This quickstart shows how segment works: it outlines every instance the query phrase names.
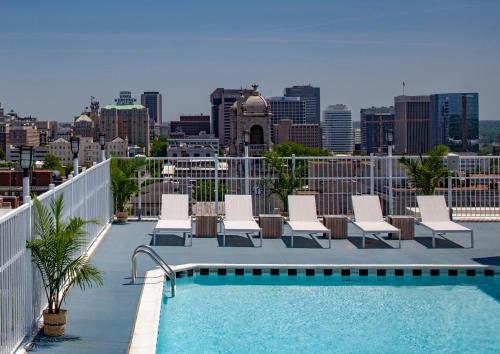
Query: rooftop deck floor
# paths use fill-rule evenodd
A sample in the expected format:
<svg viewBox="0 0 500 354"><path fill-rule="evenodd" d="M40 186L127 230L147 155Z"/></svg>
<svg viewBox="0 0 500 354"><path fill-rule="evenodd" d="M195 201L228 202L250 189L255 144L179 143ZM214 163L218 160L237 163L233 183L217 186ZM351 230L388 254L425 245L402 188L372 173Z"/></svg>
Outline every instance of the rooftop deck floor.
<svg viewBox="0 0 500 354"><path fill-rule="evenodd" d="M202 239L193 238L193 247L182 247L183 241L179 236L161 236L158 242L163 245L154 248L169 264L200 263L275 264L447 264L473 265L482 264L500 266L500 223L463 223L475 230L475 249L469 249L469 237L465 234L449 235L447 240L438 240L436 249L430 248L430 234L420 227L415 228L416 240L402 242L402 249L395 249L397 241L380 241L373 238L367 238L367 249L361 249L361 237L351 237L347 240L332 240L332 249L323 249L309 237L295 237L295 248L289 248L289 238L277 239L263 239L263 248L253 248L246 237L230 236L227 240L228 247L219 247L220 239L210 238ZM66 336L58 339L38 338L34 345L37 352L58 353L126 353L127 351L141 289L141 285L130 285L131 255L135 247L141 244L150 244L154 222L131 222L125 225L113 225L93 255L93 263L104 272L104 287L88 289L83 293L76 289L69 295L66 306L69 310ZM153 268L154 264L145 257L140 257L138 264L140 273ZM349 235L360 235L353 225L349 225ZM327 240L319 239L320 245L327 246Z"/></svg>

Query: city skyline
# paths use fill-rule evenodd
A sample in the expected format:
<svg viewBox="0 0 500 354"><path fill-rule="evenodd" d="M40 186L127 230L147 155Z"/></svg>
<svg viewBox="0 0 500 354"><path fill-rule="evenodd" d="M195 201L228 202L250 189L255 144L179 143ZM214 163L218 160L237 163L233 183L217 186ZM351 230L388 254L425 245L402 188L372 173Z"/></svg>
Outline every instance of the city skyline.
<svg viewBox="0 0 500 354"><path fill-rule="evenodd" d="M217 87L249 87L253 83L259 83L264 97L281 96L285 87L308 84L321 88L321 112L329 105L342 103L351 108L354 120L359 120L359 108L391 105L394 97L402 94L402 82L406 82L406 95L421 95L439 92L478 92L480 96L480 120L500 119L496 106L497 89L495 79L500 73L500 68L497 60L500 49L498 16L500 3L492 1L422 1L405 5L397 1L372 2L308 1L271 2L254 1L255 7L264 9L256 16L235 16L247 9L249 5L223 1L213 4L193 0L183 4L148 1L139 17L132 2L122 1L97 2L93 0L79 4L56 1L26 5L8 1L2 6L4 29L0 35L1 72L0 101L7 111L13 109L23 115L31 115L50 120L69 121L89 104L89 96L95 96L103 106L112 103L117 91L130 90L136 98L144 91L158 91L163 95L164 121L177 120L178 116L210 112L209 94ZM454 21L442 21L444 14Z"/></svg>

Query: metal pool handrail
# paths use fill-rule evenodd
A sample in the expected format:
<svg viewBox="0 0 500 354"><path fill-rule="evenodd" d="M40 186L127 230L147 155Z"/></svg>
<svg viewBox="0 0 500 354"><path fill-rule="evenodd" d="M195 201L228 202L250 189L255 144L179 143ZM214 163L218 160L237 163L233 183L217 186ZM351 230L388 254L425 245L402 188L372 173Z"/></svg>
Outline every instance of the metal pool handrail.
<svg viewBox="0 0 500 354"><path fill-rule="evenodd" d="M173 298L175 296L176 286L176 275L172 268L168 264L150 247L146 245L140 245L136 247L132 255L132 284L134 284L137 276L136 263L136 258L139 253L143 253L149 255L152 260L161 267L164 272L166 277L170 279L171 283L171 293Z"/></svg>

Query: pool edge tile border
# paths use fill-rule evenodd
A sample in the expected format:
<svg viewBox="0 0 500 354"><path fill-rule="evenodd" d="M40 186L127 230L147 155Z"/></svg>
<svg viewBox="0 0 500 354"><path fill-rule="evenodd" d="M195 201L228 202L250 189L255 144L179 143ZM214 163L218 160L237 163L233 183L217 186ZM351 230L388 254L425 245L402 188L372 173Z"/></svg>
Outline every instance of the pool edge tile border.
<svg viewBox="0 0 500 354"><path fill-rule="evenodd" d="M242 264L220 263L187 263L171 266L174 273L192 270L196 273L202 268L208 270L207 276L214 275L218 276L218 269L244 269L246 274L251 275L253 268L269 273L271 269L280 269L280 274L291 276L287 271L291 269L297 271L297 276L300 270L306 275L306 269L313 269L317 271L331 270L333 274L336 270L340 276L342 270L349 270L349 276L359 276L359 269L368 270L368 275L376 275L377 269L384 269L387 273L392 272L394 277L394 270L426 270L426 275L430 275L430 269L438 269L448 276L448 269L461 270L464 274L468 270L488 270L492 270L494 275L500 273L500 267L495 267L484 265L454 264ZM128 354L156 354L157 343L164 283L164 274L160 267L146 272L134 321L132 334L129 344ZM324 276L316 272L315 276ZM414 276L412 273L404 275Z"/></svg>
<svg viewBox="0 0 500 354"><path fill-rule="evenodd" d="M164 275L162 269L155 269L147 272L143 284L133 327L132 336L129 345L128 354L156 354L157 341L163 292Z"/></svg>

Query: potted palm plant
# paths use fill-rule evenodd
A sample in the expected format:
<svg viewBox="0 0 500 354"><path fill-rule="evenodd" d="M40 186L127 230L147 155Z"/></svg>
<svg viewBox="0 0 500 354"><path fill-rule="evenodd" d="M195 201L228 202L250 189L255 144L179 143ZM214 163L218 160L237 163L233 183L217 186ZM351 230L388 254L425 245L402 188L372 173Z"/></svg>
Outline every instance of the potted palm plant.
<svg viewBox="0 0 500 354"><path fill-rule="evenodd" d="M270 192L276 194L282 202L283 208L283 215L287 217L288 211L288 195L294 194L294 191L302 186L303 169L303 165L298 163L294 170L285 159L272 150L265 155L267 164L273 169L276 175L274 178L265 179L265 182Z"/></svg>
<svg viewBox="0 0 500 354"><path fill-rule="evenodd" d="M138 192L138 187L137 182L134 178L138 170L142 168L145 164L145 160L142 158L136 158L132 159L111 159L111 179L115 212L116 218L118 223L125 223L128 219L128 211L127 207L130 200L133 195Z"/></svg>
<svg viewBox="0 0 500 354"><path fill-rule="evenodd" d="M90 262L86 255L74 257L86 244L84 225L97 222L93 220L84 220L78 217L73 217L66 220L63 215L64 205L64 200L61 196L51 203L50 209L44 206L38 199L34 199L35 214L34 227L34 234L36 238L27 242L27 247L31 252L33 261L40 273L48 304L48 308L43 311L44 334L48 336L59 336L64 335L66 322L67 310L61 308L70 289L76 286L83 290L94 285L101 286L103 281L101 272L94 266Z"/></svg>
<svg viewBox="0 0 500 354"><path fill-rule="evenodd" d="M449 172L448 168L443 165L443 158L448 154L448 147L444 145L438 145L430 151L429 156L425 158L420 154L418 160L409 159L403 156L399 161L405 170L411 186L416 189L417 194L426 195L433 195L436 189L440 184L444 178L448 176Z"/></svg>

